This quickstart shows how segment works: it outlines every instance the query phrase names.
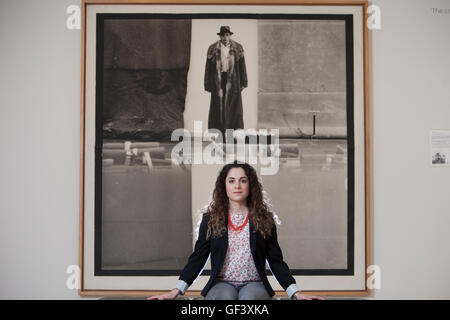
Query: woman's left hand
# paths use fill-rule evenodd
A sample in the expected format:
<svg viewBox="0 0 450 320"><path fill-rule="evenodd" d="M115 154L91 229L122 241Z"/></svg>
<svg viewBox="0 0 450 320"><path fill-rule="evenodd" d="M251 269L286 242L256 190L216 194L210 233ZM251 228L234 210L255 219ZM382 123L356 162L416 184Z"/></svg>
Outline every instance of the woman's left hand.
<svg viewBox="0 0 450 320"><path fill-rule="evenodd" d="M294 299L297 300L326 300L322 297L309 295L303 294L299 292L298 292L294 294Z"/></svg>

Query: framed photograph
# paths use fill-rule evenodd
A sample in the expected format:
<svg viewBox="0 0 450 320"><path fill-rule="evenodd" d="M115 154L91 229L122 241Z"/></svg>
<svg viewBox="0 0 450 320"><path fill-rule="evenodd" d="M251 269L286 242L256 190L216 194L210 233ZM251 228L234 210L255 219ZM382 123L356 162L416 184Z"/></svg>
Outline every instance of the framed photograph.
<svg viewBox="0 0 450 320"><path fill-rule="evenodd" d="M367 17L368 1L207 1L166 1L115 1L83 0L82 5L82 42L80 247L81 295L153 295L173 288L195 244L202 211L208 203L220 168L241 155L258 170L267 201L276 216L279 243L292 274L303 291L321 295L369 295L367 269L370 265L370 154L369 63ZM187 295L198 295L208 280L210 271L208 262L203 271L189 289ZM269 280L277 295L285 295L284 291L267 267ZM255 150L265 151L273 162L251 157ZM225 34L230 38L227 47L221 45L219 40ZM212 150L219 161L212 161L204 155Z"/></svg>

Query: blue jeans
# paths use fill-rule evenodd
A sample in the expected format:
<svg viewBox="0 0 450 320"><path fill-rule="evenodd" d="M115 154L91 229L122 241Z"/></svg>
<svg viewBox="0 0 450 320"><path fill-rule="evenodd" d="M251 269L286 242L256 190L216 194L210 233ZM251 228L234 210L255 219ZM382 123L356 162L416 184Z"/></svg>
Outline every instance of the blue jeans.
<svg viewBox="0 0 450 320"><path fill-rule="evenodd" d="M215 282L211 288L208 292L205 298L207 300L271 300L271 298L267 292L264 285L260 280L256 282L250 282L242 284L235 284L227 282Z"/></svg>

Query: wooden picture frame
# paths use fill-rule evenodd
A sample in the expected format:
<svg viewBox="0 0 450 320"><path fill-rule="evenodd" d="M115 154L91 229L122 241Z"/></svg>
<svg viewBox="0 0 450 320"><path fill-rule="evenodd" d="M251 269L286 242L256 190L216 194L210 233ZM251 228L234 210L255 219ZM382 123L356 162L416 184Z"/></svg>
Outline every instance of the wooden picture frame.
<svg viewBox="0 0 450 320"><path fill-rule="evenodd" d="M101 186L104 182L101 168L105 144L99 149L99 133L104 136L105 122L99 108L104 102L100 96L104 96L102 79L105 62L105 42L99 32L104 32L105 19L120 19L136 15L141 19L155 18L171 20L174 14L193 20L233 19L257 21L288 20L311 21L340 20L343 30L342 35L346 45L339 51L345 53L344 70L335 71L345 75L344 96L346 127L345 136L338 138L345 141L345 146L336 152L341 154L343 150L345 160L343 166L349 179L345 183L347 205L345 226L347 234L345 245L347 266L341 270L326 267L322 269L296 268L295 279L304 292L316 295L365 296L371 292L367 285L367 270L371 263L371 144L371 140L369 31L366 26L368 1L307 1L301 0L283 1L243 0L237 1L195 0L179 1L135 0L82 0L82 11L81 127L79 245L79 263L81 274L80 296L140 295L147 296L169 291L178 279L179 269L163 270L135 270L113 269L107 270L102 267L102 229L102 200ZM190 169L185 185L193 185L190 194L203 194L186 201L191 205L192 223L186 221L182 230L186 230L186 225L194 231L197 223L195 214L205 202L217 166L206 169ZM271 123L270 108L262 109L261 89L255 85L255 103L243 103L254 106L257 116L244 115L244 120L249 124ZM334 141L334 132L316 136L316 113L314 113L314 133L300 138L313 141L322 139ZM207 276L201 276L185 295L199 295ZM141 150L134 153L140 155L146 166L153 162L147 158L152 154ZM278 297L285 294L274 278L270 279ZM122 143L128 153L133 152L133 146L127 145L126 137ZM292 135L288 129L283 138L290 143ZM204 188L195 187L195 182L207 181ZM155 160L163 163L167 158L167 150L171 148L166 146L166 156ZM333 163L335 156L327 157L325 163ZM278 211L275 202L275 209L283 221L283 213ZM274 191L280 182L275 182L272 187ZM251 47L245 54L251 58ZM258 86L266 86L260 78ZM118 244L111 239L111 248ZM121 139L111 139L111 145ZM206 55L206 46L200 49ZM191 232L178 231L190 236ZM268 55L265 61L273 61ZM227 8L223 13L216 10ZM312 155L306 154L302 161ZM204 63L204 56L198 59ZM188 119L195 119L195 114Z"/></svg>

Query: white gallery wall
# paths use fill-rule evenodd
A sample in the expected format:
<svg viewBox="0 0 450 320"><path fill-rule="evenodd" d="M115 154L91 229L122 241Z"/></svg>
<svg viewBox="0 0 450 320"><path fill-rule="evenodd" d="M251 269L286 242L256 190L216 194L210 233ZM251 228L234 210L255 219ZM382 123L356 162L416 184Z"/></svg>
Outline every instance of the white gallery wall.
<svg viewBox="0 0 450 320"><path fill-rule="evenodd" d="M77 291L66 289L67 267L78 263L78 224L79 202L81 30L68 30L66 23L68 5L82 5L80 0L0 0L0 226L0 299L79 299ZM374 291L371 297L377 299L450 299L450 231L450 167L430 167L429 134L431 129L450 129L450 0L379 0L371 2L381 8L381 29L372 31L371 48L372 76L371 120L372 186L372 263L379 266L381 271L381 288Z"/></svg>

